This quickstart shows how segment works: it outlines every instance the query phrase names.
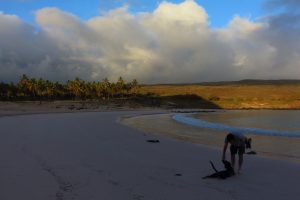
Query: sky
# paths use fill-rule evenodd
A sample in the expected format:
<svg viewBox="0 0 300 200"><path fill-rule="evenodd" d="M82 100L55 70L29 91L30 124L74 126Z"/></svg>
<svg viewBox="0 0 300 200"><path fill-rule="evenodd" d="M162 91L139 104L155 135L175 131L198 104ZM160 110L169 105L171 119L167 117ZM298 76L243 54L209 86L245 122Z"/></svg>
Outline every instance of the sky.
<svg viewBox="0 0 300 200"><path fill-rule="evenodd" d="M32 77L40 77L56 81L64 81L78 77L91 81L101 80L107 78L115 81L120 75L127 80L136 79L143 83L188 83L208 81L226 81L246 79L300 79L300 0L171 0L167 1L109 0L91 0L87 1L75 0L0 0L0 81L8 82L17 80L24 73Z"/></svg>
<svg viewBox="0 0 300 200"><path fill-rule="evenodd" d="M7 14L15 14L22 18L26 22L33 24L36 22L34 12L45 7L56 7L60 9L74 14L84 20L91 18L111 9L121 7L125 5L129 6L129 11L133 13L153 11L163 0L133 0L129 1L123 0L89 0L85 1L79 0L0 0L0 10ZM196 2L204 7L207 11L209 13L211 26L216 27L221 27L226 25L234 15L238 15L252 18L254 19L262 13L262 5L265 0L197 0ZM168 2L178 3L183 2L183 0L172 0Z"/></svg>

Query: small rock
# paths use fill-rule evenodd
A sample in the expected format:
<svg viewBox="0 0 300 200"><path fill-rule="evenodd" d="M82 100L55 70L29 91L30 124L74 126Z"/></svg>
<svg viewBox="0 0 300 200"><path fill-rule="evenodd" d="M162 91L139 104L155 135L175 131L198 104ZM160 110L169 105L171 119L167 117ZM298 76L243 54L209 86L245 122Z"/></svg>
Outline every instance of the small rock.
<svg viewBox="0 0 300 200"><path fill-rule="evenodd" d="M158 140L147 140L147 142L152 143L160 143L160 141Z"/></svg>

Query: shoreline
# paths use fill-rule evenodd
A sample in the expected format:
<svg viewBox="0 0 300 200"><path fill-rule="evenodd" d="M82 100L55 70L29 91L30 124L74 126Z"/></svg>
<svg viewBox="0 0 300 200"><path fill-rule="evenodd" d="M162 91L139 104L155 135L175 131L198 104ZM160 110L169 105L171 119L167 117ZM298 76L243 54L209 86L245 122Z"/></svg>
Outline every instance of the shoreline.
<svg viewBox="0 0 300 200"><path fill-rule="evenodd" d="M97 105L83 105L86 107L82 107L82 104L89 104L89 102L79 101L55 101L51 102L45 101L41 103L38 101L32 101L12 102L0 101L0 117L20 116L27 115L43 114L68 113L75 113L98 112L104 112L127 111L152 111L150 110L159 111L163 111L166 109L154 108L146 107L134 108L123 106L114 105L114 104L109 105L105 105L94 103Z"/></svg>
<svg viewBox="0 0 300 200"><path fill-rule="evenodd" d="M192 143L199 144L219 149L221 151L223 147L225 135L226 137L227 132L223 131L197 127L175 121L172 117L174 114L171 113L167 114L159 114L135 116L122 119L122 123L128 126L136 129L143 132L152 134L156 135L160 135L165 137ZM280 136L261 135L251 134L246 134L246 136L252 138L252 150L256 151L258 155L251 155L254 156L260 156L264 158L269 158L277 160L285 160L300 163L300 151L296 149L300 149L300 138L295 138Z"/></svg>
<svg viewBox="0 0 300 200"><path fill-rule="evenodd" d="M202 145L171 139L158 134L145 133L119 123L118 119L124 117L145 115L152 118L154 110L147 111L123 111L101 112L52 113L37 115L25 115L17 117L0 118L1 131L0 154L1 163L0 168L1 174L0 185L2 189L0 199L10 200L21 199L65 200L69 199L80 200L106 199L113 200L148 200L178 200L187 199L192 200L205 199L246 200L270 198L274 200L291 199L300 195L298 188L300 178L299 164L290 161L274 160L256 156L248 156L241 174L224 180L208 179L202 180L203 176L213 173L209 160L213 161L218 169L224 169L220 161L219 149ZM159 140L159 143L149 143L148 140ZM165 122L161 121L155 126L159 126Z"/></svg>
<svg viewBox="0 0 300 200"><path fill-rule="evenodd" d="M17 107L21 105L14 102L0 102L0 118L4 117L8 117L30 115L48 114L81 113L114 112L124 111L133 112L148 112L141 115L137 114L127 116L123 116L117 119L118 122L139 130L140 131L151 134L186 142L190 142L196 144L200 144L219 149L223 147L224 136L226 135L224 131L213 130L204 128L192 127L188 125L177 122L170 117L174 113L215 112L224 112L227 110L219 109L177 109L171 110L159 108L136 108L122 107L110 105L102 105L96 108L87 106L83 109L77 110L76 108L81 108L83 103L87 103L80 101L68 101L44 102L41 104L38 102L30 102L32 101L21 104L25 107ZM257 143L257 141L273 139L271 142L278 144L284 140L285 143L290 143L289 139L285 137L264 136L258 135L248 134L253 140L253 150L258 151L259 156L275 159L282 159L300 163L300 151L295 155L293 155L282 153L286 151L277 150L274 152L270 152L268 148L262 148L265 144L262 142ZM144 120L140 121L137 125L133 125L132 122L128 124L129 123L124 122L134 118L138 118L142 119L144 117L150 117L150 124L146 125L148 122ZM164 118L160 120L161 126L156 126L157 121L153 120L159 115L169 115L168 119ZM14 105L13 109L5 107L8 103ZM197 133L201 132L203 136L199 138ZM170 127L178 130L174 131L170 131ZM300 144L300 139L296 138L297 142ZM70 109L69 109L70 105L75 108ZM293 141L292 145L297 145ZM60 108L56 108L58 104ZM168 124L164 124L167 120ZM297 146L300 150L300 145ZM257 144L259 148L256 148ZM295 147L291 149L297 149Z"/></svg>
<svg viewBox="0 0 300 200"><path fill-rule="evenodd" d="M151 110L167 112L172 113L184 113L191 112L189 113L204 112L220 112L228 110L234 111L253 110L300 110L300 108L249 108L231 109L227 109L219 108L221 109L201 108L172 108L163 106L157 107L151 107L143 106L133 107L115 104L114 103L108 104L103 104L93 101L88 101L60 100L55 101L0 101L0 117L4 117L22 115L46 114L57 113L73 113L96 112L101 112L124 111L151 111Z"/></svg>

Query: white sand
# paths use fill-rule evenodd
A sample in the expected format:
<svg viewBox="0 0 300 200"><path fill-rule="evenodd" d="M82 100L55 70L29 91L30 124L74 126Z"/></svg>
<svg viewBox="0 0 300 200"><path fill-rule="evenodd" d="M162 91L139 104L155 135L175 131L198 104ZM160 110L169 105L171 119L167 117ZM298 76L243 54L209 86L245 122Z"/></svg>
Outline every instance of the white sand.
<svg viewBox="0 0 300 200"><path fill-rule="evenodd" d="M256 156L246 156L244 168L242 174L226 180L203 180L202 177L213 172L207 161L213 160L218 169L222 168L220 161L221 150L145 134L116 122L120 116L146 113L145 112L121 112L46 114L4 117L0 118L0 200L117 200L164 200L235 199L239 200L268 199L299 199L300 169L299 164L286 161L278 161ZM147 143L146 139L159 139L161 143ZM183 176L174 176L178 173Z"/></svg>

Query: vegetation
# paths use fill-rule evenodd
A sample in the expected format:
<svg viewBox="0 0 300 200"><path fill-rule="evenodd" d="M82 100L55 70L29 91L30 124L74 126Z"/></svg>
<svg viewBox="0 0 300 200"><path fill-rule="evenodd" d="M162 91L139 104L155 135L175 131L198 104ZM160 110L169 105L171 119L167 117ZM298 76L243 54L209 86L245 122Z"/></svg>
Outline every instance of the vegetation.
<svg viewBox="0 0 300 200"><path fill-rule="evenodd" d="M128 97L136 95L137 88L139 87L137 80L127 83L126 84L121 76L116 83L110 82L107 78L100 82L87 82L79 78L75 78L74 80L70 80L65 84L57 82L52 82L48 80L41 79L30 78L25 75L24 74L16 84L12 83L9 84L5 83L0 83L0 100L43 100L76 100L99 99L105 99Z"/></svg>
<svg viewBox="0 0 300 200"><path fill-rule="evenodd" d="M300 81L295 80L263 81L247 80L236 82L225 82L200 84L154 85L139 85L136 80L126 83L121 76L116 83L111 82L107 79L97 82L87 82L79 78L75 78L74 80L70 80L63 84L58 82L52 82L48 80L29 78L24 74L17 83L0 83L0 101L13 101L36 100L40 101L47 100L95 100L108 103L113 103L121 106L125 105L130 106L143 106L173 108L204 108L247 109L300 109Z"/></svg>
<svg viewBox="0 0 300 200"><path fill-rule="evenodd" d="M202 102L209 102L210 108L215 107L229 109L300 109L300 82L298 81L259 81L253 81L249 82L231 82L231 84L226 83L200 85L202 84L186 85L146 85L139 88L139 93L144 94L150 93L162 97L167 97L179 95L194 95L202 99Z"/></svg>

